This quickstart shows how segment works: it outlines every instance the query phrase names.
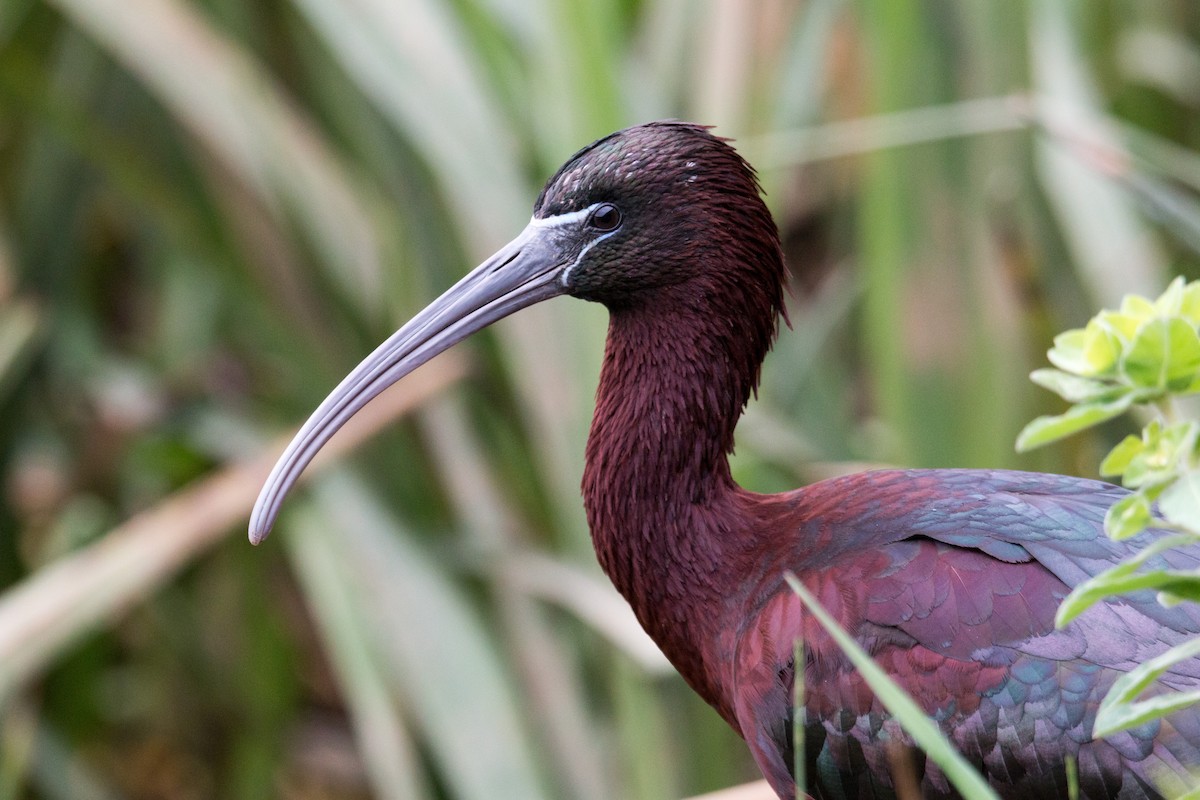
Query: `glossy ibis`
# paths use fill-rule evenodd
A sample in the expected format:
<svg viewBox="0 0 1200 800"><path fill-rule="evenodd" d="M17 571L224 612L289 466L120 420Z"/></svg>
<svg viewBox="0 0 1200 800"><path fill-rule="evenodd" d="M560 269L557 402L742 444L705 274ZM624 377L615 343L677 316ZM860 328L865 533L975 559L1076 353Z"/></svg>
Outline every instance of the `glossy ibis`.
<svg viewBox="0 0 1200 800"><path fill-rule="evenodd" d="M661 121L616 132L579 151L548 181L522 233L415 317L361 363L314 412L276 465L253 512L249 533L255 543L267 536L285 494L309 460L338 427L379 392L450 345L520 308L563 294L603 303L610 312L609 331L583 474L583 497L598 559L645 627L689 684L743 736L760 768L780 796L791 798L793 638L805 637L808 789L820 797L892 796L886 742L907 739L784 583L784 572L794 571L828 609L919 702L1003 796L1066 796L1065 757L1077 758L1081 797L1153 798L1200 762L1200 717L1187 711L1098 742L1089 735L1098 701L1119 674L1200 630L1200 616L1193 607L1164 608L1146 593L1099 605L1062 631L1052 625L1057 602L1074 586L1141 544L1113 543L1102 532L1103 513L1124 491L1100 482L1044 474L966 470L877 471L836 478L781 495L752 494L733 482L728 463L736 423L750 396L782 311L785 273L778 235L751 168L728 143L696 125ZM953 795L938 767L917 756L916 774L927 797ZM1179 665L1163 682L1176 688L1200 688L1200 662ZM1166 556L1178 569L1200 566L1196 549Z"/></svg>

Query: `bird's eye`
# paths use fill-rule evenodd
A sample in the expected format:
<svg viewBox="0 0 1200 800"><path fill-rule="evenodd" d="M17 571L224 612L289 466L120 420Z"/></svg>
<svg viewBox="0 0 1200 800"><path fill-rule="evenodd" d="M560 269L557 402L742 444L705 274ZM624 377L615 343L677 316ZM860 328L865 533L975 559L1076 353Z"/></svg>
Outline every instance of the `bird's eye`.
<svg viewBox="0 0 1200 800"><path fill-rule="evenodd" d="M621 224L622 218L621 213L617 207L609 203L604 203L597 206L589 218L589 225L594 229L604 232L609 232L614 230Z"/></svg>

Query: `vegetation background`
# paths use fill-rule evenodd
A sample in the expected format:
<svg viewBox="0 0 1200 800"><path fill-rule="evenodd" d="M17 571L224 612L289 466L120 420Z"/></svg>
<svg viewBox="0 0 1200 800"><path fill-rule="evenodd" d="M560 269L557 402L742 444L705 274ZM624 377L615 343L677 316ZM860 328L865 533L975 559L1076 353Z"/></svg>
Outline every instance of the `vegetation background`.
<svg viewBox="0 0 1200 800"><path fill-rule="evenodd" d="M0 0L0 798L310 798L654 800L699 794L756 777L742 744L663 662L595 566L577 491L605 324L603 309L564 299L526 311L426 367L374 406L335 449L356 453L324 468L289 504L274 538L253 550L243 536L250 503L285 434L363 354L521 226L544 179L579 146L625 124L671 116L715 124L759 168L795 274L790 321L765 369L763 388L739 429L735 474L747 487L771 492L869 464L1027 468L1089 474L1129 422L1020 458L1011 445L1023 422L1063 405L1026 381L1055 334L1132 291L1155 296L1174 272L1197 277L1200 218L1200 5L1182 0L263 0Z"/></svg>

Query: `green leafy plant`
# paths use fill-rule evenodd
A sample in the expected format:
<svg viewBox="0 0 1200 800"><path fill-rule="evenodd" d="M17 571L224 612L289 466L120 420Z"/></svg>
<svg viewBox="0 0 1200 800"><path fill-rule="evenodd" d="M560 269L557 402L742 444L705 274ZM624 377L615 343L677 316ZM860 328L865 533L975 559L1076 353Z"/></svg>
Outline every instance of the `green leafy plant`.
<svg viewBox="0 0 1200 800"><path fill-rule="evenodd" d="M1133 492L1107 510L1104 531L1115 540L1130 539L1150 527L1172 532L1151 542L1133 556L1077 586L1060 605L1055 622L1063 627L1101 599L1133 591L1153 589L1164 606L1200 598L1200 573L1166 568L1158 556L1171 549L1200 541L1200 421L1180 416L1175 398L1200 392L1200 283L1176 278L1156 300L1132 295L1125 297L1118 310L1102 310L1083 327L1058 335L1048 356L1056 368L1033 371L1030 379L1073 403L1064 414L1036 418L1018 435L1017 449L1023 451L1052 442L1110 419L1138 405L1150 408L1154 416L1139 435L1129 435L1114 447L1099 465L1102 476L1118 478ZM1200 641L1192 639L1139 666L1116 682L1099 709L1093 733L1102 737L1152 720L1200 700L1200 692L1164 692L1139 701L1138 696L1174 665L1200 654Z"/></svg>

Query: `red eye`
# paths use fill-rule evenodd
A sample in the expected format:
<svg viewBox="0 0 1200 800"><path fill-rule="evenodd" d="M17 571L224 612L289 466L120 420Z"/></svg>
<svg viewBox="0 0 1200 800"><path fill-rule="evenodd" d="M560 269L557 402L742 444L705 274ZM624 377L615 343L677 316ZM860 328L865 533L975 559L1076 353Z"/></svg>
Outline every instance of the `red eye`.
<svg viewBox="0 0 1200 800"><path fill-rule="evenodd" d="M604 203L597 206L589 218L589 225L593 228L600 231L607 232L613 231L621 224L622 218L620 211L616 206L608 203Z"/></svg>

